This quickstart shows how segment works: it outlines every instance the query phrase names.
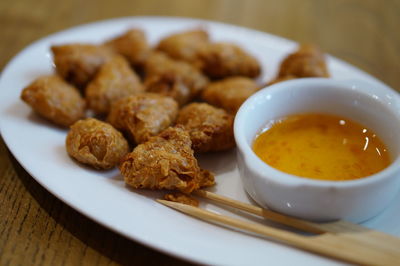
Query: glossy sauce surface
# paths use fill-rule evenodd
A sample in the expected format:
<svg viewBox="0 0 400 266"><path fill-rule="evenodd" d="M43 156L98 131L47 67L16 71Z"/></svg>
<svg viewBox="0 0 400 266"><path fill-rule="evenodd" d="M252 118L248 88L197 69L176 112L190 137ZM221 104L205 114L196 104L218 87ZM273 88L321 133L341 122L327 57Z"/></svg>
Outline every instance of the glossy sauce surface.
<svg viewBox="0 0 400 266"><path fill-rule="evenodd" d="M342 117L322 114L299 114L290 116L270 122L254 141L253 148L258 157L271 166L284 172L303 177L333 181L351 180L369 176L382 170L390 164L390 157L384 144L373 132L359 124Z"/></svg>

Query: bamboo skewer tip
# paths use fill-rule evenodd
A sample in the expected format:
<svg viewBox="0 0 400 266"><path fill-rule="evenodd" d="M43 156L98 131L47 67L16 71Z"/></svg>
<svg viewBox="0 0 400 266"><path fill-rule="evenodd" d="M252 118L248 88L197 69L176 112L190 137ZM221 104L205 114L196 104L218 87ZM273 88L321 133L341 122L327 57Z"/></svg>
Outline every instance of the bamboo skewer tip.
<svg viewBox="0 0 400 266"><path fill-rule="evenodd" d="M181 203L158 199L156 201L164 205L200 219L206 221L255 233L260 235L269 237L304 250L354 263L368 264L395 265L400 265L400 239L347 222L341 221L325 224L317 230L323 230L325 233L312 237L297 234L265 225L245 221ZM257 209L256 214L268 218L271 211L267 210L268 215L264 216L264 209L209 192L199 191L195 194L224 204L244 210L250 205ZM304 229L304 231L310 231L308 226L317 226L318 224L272 212L272 220L300 229ZM344 232L339 232L337 227L348 230ZM263 210L260 215L257 208ZM251 213L255 209L249 208Z"/></svg>

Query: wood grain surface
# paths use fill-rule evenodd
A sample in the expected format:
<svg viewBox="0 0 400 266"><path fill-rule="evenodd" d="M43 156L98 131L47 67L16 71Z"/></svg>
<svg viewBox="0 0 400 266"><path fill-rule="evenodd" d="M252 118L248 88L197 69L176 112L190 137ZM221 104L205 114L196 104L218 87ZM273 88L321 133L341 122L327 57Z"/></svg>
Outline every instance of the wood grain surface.
<svg viewBox="0 0 400 266"><path fill-rule="evenodd" d="M375 76L400 92L400 35L397 28L400 23L400 0L340 0L332 1L310 0L174 0L165 1L147 0L84 1L78 0L61 1L47 0L2 0L0 4L0 70L19 51L32 42L51 33L84 23L118 17L152 15L193 17L225 22L248 27L278 35L301 42L309 42L319 44L323 50L356 66ZM185 265L189 263L158 252L127 239L95 223L69 207L53 196L37 183L18 163L8 151L3 141L0 139L0 265Z"/></svg>

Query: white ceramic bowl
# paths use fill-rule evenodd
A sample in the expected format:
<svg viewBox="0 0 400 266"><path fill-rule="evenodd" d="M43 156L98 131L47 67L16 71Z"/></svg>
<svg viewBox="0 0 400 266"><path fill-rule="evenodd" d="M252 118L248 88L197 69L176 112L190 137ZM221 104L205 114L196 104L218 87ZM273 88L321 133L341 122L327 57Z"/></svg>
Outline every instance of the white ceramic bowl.
<svg viewBox="0 0 400 266"><path fill-rule="evenodd" d="M261 205L280 212L305 219L317 221L325 221L343 219L355 222L361 222L374 216L383 210L399 191L400 182L400 97L397 92L381 84L350 80L346 81L339 81L331 79L311 78L283 82L264 88L249 98L240 108L235 119L234 131L237 144L237 158L240 174L246 191L253 199ZM358 122L375 132L387 146L392 159L391 165L385 169L371 176L351 181L323 181L297 177L280 171L266 164L252 151L252 143L256 136L269 120L304 112L324 113L342 116Z"/></svg>

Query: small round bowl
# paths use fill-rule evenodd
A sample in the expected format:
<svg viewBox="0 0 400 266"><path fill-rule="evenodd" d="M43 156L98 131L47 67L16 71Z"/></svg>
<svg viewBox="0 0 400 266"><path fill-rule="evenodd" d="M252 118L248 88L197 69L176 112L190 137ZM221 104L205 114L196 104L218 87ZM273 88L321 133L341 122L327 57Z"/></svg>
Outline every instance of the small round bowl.
<svg viewBox="0 0 400 266"><path fill-rule="evenodd" d="M368 82L351 80L341 81L331 79L309 78L283 82L264 88L249 98L240 108L235 119L234 130L237 147L237 160L242 181L246 191L260 205L288 215L315 221L328 221L342 219L354 222L361 222L374 216L383 210L399 191L400 182L400 97L397 92L377 82ZM392 162L387 168L373 175L367 177L349 181L324 181L298 177L278 170L263 162L252 150L253 141L262 128L271 120L297 113L323 113L341 116L360 123L375 132L386 145L390 154Z"/></svg>

